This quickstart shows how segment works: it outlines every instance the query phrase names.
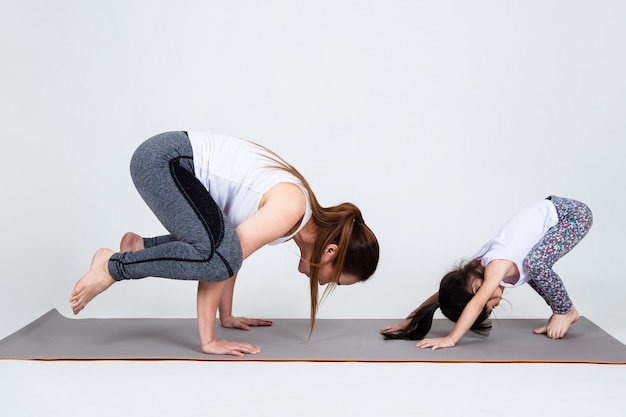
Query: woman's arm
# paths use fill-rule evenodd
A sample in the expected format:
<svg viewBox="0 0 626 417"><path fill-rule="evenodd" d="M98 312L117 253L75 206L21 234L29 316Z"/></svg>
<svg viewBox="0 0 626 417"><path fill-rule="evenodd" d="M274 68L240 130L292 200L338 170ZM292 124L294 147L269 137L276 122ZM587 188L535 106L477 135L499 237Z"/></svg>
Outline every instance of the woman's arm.
<svg viewBox="0 0 626 417"><path fill-rule="evenodd" d="M226 281L218 307L219 311L220 322L223 327L230 328L237 328L243 330L249 330L249 326L272 326L272 320L260 319L254 319L243 317L236 317L232 315L232 310L234 287L236 280L237 274Z"/></svg>
<svg viewBox="0 0 626 417"><path fill-rule="evenodd" d="M201 281L198 285L197 300L197 310L198 326L201 348L202 352L210 354L223 354L239 356L246 354L255 354L260 352L260 347L244 343L224 340L215 338L215 329L216 311L226 281L214 282Z"/></svg>
<svg viewBox="0 0 626 417"><path fill-rule="evenodd" d="M306 206L306 199L301 189L293 183L279 183L265 194L256 213L242 222L236 229L242 248L244 260L261 247L287 234L298 225L304 214ZM272 322L268 320L256 319L250 319L243 317L233 317L232 310L234 288L237 274L224 282L218 304L222 326L248 330L250 326L271 326ZM213 313L213 328L215 325L215 317L216 309ZM199 298L201 290L199 286ZM201 305L199 300L198 309Z"/></svg>
<svg viewBox="0 0 626 417"><path fill-rule="evenodd" d="M236 229L242 248L244 259L265 245L281 237L285 236L299 225L303 218L306 208L306 199L303 192L297 185L290 183L280 183L271 188L264 196L259 205L258 211L240 224Z"/></svg>
<svg viewBox="0 0 626 417"><path fill-rule="evenodd" d="M485 269L484 278L482 285L465 307L459 319L448 336L441 338L425 339L417 343L417 347L434 349L449 347L454 347L458 342L472 326L489 300L491 298L505 276L510 276L517 273L517 267L512 261L501 259L491 260Z"/></svg>

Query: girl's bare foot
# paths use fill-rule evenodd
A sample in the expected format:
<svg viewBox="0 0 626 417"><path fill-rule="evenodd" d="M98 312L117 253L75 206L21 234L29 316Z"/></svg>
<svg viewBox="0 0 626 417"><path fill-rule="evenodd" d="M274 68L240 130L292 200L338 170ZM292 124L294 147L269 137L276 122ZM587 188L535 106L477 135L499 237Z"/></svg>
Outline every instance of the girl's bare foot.
<svg viewBox="0 0 626 417"><path fill-rule="evenodd" d="M132 232L126 232L122 238L120 244L120 252L132 252L145 249L144 244L143 238L139 235Z"/></svg>
<svg viewBox="0 0 626 417"><path fill-rule="evenodd" d="M94 255L89 271L76 283L69 300L73 313L77 314L96 296L110 287L115 281L108 272L108 262L114 251L104 248L98 250Z"/></svg>
<svg viewBox="0 0 626 417"><path fill-rule="evenodd" d="M532 330L536 334L546 334L546 336L552 339L559 339L565 336L571 325L579 319L579 315L576 309L572 308L570 312L563 314L553 314L547 322L542 327Z"/></svg>

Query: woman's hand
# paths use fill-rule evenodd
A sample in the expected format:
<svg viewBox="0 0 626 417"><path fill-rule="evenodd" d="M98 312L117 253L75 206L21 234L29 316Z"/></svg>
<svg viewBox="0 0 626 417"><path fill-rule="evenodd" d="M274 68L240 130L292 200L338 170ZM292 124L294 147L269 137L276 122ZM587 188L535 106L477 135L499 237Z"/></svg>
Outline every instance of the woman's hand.
<svg viewBox="0 0 626 417"><path fill-rule="evenodd" d="M244 317L235 317L231 315L224 318L220 318L221 326L227 328L234 328L244 330L249 330L250 326L271 326L273 321L262 319L252 319Z"/></svg>
<svg viewBox="0 0 626 417"><path fill-rule="evenodd" d="M242 357L246 354L256 354L261 351L260 347L244 343L219 339L214 339L213 341L203 344L201 347L202 352L207 354L230 355Z"/></svg>
<svg viewBox="0 0 626 417"><path fill-rule="evenodd" d="M430 338L424 339L417 343L415 347L424 348L430 348L434 350L441 348L445 348L454 347L455 344L451 337L447 336L442 338Z"/></svg>

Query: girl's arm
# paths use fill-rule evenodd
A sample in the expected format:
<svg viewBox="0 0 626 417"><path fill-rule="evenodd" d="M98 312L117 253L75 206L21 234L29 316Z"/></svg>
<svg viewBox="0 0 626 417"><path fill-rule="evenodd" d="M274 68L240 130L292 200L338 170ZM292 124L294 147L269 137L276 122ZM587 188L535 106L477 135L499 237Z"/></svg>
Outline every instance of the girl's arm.
<svg viewBox="0 0 626 417"><path fill-rule="evenodd" d="M423 307L434 303L438 302L439 296L438 291L428 298L413 311L408 315L408 317L399 323L393 325L389 325L382 328L380 332L390 333L397 332L397 331L405 329L409 324L413 315Z"/></svg>
<svg viewBox="0 0 626 417"><path fill-rule="evenodd" d="M459 319L448 336L442 338L424 339L416 344L421 348L431 348L435 350L439 348L454 347L458 342L472 326L489 300L491 298L505 276L510 276L517 273L517 267L512 261L501 259L491 260L485 269L484 278L482 285L465 307Z"/></svg>

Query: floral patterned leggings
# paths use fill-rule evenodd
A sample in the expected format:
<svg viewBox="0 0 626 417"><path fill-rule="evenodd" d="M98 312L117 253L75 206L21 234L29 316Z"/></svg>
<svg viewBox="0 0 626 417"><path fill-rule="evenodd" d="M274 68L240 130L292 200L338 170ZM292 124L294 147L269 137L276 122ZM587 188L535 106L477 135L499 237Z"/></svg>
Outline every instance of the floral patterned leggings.
<svg viewBox="0 0 626 417"><path fill-rule="evenodd" d="M592 211L583 203L575 200L555 196L547 197L554 203L558 216L558 223L547 231L543 237L533 248L529 253L524 262L524 267L528 270L531 277L529 284L538 294L542 296L555 314L564 314L570 311L573 307L562 280L552 269L553 265L566 254L586 235L593 223Z"/></svg>

